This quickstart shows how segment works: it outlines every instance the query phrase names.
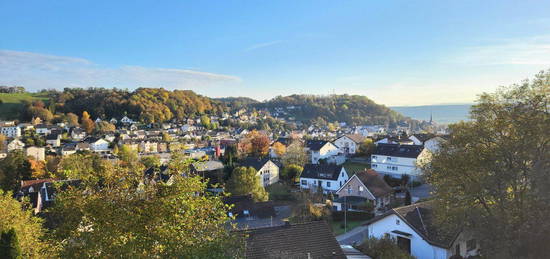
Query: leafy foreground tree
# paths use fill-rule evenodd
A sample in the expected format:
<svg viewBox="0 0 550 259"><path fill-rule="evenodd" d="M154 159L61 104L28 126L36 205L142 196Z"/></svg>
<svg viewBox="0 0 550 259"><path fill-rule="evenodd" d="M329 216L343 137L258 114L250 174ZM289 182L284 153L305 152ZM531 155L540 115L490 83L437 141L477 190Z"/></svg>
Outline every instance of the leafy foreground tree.
<svg viewBox="0 0 550 259"><path fill-rule="evenodd" d="M424 168L427 181L434 186L434 197L438 203L439 220L446 226L463 228L473 232L481 244L483 255L492 258L544 258L550 255L550 222L547 217L550 213L550 137L550 71L536 75L534 80L502 89L493 94L483 94L471 112L472 121L450 125L451 137L434 156L432 162ZM460 226L453 226L457 222L461 222Z"/></svg>
<svg viewBox="0 0 550 259"><path fill-rule="evenodd" d="M12 193L0 190L0 231L1 235L0 248L0 258L50 258L46 256L49 251L48 246L43 240L45 231L42 227L42 220L32 215L32 210L24 209L27 207L25 203L20 202L12 198Z"/></svg>
<svg viewBox="0 0 550 259"><path fill-rule="evenodd" d="M24 153L20 150L15 150L8 153L8 155L4 159L0 160L0 189L7 191L11 191L15 192L19 189L21 180L30 180L32 176L31 173L30 163Z"/></svg>
<svg viewBox="0 0 550 259"><path fill-rule="evenodd" d="M154 184L142 178L141 171L136 172L132 171L133 166L128 166L122 162L83 182L78 187L67 187L56 196L55 206L50 210L48 215L55 227L52 237L55 243L60 244L60 256L64 258L214 258L237 257L241 254L240 243L232 236L228 222L228 206L223 203L221 197L211 195L206 192L206 182L200 177L185 177L180 174L173 174L169 184L159 183Z"/></svg>
<svg viewBox="0 0 550 259"><path fill-rule="evenodd" d="M357 249L366 254L374 259L413 259L413 257L403 250L398 247L395 240L390 237L384 237L380 239L375 238L371 237L364 240L361 244L357 246Z"/></svg>
<svg viewBox="0 0 550 259"><path fill-rule="evenodd" d="M233 170L230 179L228 183L228 188L230 193L234 195L240 195L251 194L255 201L268 201L269 195L261 184L260 179L257 175L257 171L251 167L238 167Z"/></svg>
<svg viewBox="0 0 550 259"><path fill-rule="evenodd" d="M0 258L7 259L17 259L22 258L21 255L21 250L17 237L15 230L12 228L8 230L1 233L0 234Z"/></svg>

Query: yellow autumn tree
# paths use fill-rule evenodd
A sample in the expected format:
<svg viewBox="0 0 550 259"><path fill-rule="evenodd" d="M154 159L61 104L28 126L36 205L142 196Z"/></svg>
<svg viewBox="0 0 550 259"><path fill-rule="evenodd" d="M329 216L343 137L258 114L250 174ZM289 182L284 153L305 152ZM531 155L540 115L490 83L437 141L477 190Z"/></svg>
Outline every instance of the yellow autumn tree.
<svg viewBox="0 0 550 259"><path fill-rule="evenodd" d="M286 146L279 142L275 142L272 147L274 151L278 158L279 157L280 157L286 153Z"/></svg>
<svg viewBox="0 0 550 259"><path fill-rule="evenodd" d="M89 113L86 111L84 111L82 115L81 122L81 124L84 129L88 134L92 133L95 127L95 123L91 120Z"/></svg>

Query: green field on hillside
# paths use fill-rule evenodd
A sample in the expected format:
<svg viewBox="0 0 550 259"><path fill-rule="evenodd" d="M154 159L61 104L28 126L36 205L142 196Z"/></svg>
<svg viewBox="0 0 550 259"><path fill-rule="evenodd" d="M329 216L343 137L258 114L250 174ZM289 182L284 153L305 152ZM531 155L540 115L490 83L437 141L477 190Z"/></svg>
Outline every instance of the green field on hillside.
<svg viewBox="0 0 550 259"><path fill-rule="evenodd" d="M0 119L18 119L23 107L23 101L25 100L32 101L37 100L41 100L45 102L48 100L48 97L40 94L30 93L0 93Z"/></svg>

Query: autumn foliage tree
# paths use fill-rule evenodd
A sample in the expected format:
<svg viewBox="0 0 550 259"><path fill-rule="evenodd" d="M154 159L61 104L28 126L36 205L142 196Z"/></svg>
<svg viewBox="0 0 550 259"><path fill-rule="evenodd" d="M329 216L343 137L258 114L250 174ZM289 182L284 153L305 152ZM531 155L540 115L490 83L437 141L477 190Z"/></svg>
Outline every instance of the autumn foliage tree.
<svg viewBox="0 0 550 259"><path fill-rule="evenodd" d="M424 166L425 178L433 187L434 198L438 205L438 218L443 226L458 227L470 231L480 240L484 255L490 258L544 258L550 254L550 224L548 220L550 211L550 134L550 71L538 74L533 80L499 90L492 94L484 93L470 111L471 121L458 123L450 126L451 136L449 140L441 144L439 151L434 154L431 163Z"/></svg>
<svg viewBox="0 0 550 259"><path fill-rule="evenodd" d="M275 142L272 146L272 147L274 151L277 156L277 157L281 157L286 151L286 146L283 144L279 142Z"/></svg>
<svg viewBox="0 0 550 259"><path fill-rule="evenodd" d="M95 125L94 121L91 119L89 113L86 111L85 110L82 114L81 120L81 124L84 130L89 134L90 134L94 131Z"/></svg>
<svg viewBox="0 0 550 259"><path fill-rule="evenodd" d="M74 127L78 127L79 125L78 118L79 120L78 115L70 112L66 114L66 118L68 125Z"/></svg>
<svg viewBox="0 0 550 259"><path fill-rule="evenodd" d="M41 179L47 178L49 176L46 169L45 163L46 162L33 159L29 159L28 161L30 165L30 167L32 178Z"/></svg>
<svg viewBox="0 0 550 259"><path fill-rule="evenodd" d="M45 236L45 230L42 226L43 221L41 218L33 216L33 211L26 209L29 204L25 202L20 202L12 197L12 193L0 190L0 233L3 233L2 237L12 231L11 236L16 235L21 257L19 258L49 258L47 255L54 257L52 249L49 249L49 245L43 241ZM0 247L0 253L9 251L4 250L4 247ZM5 237L6 241L11 240L10 242L14 242L12 238ZM6 244L11 250L13 246ZM18 254L18 251L13 251L13 254ZM7 258L1 256L0 258Z"/></svg>
<svg viewBox="0 0 550 259"><path fill-rule="evenodd" d="M242 149L241 150L246 154L250 156L257 157L263 157L267 155L269 150L270 141L268 136L264 133L254 130L247 134L240 144Z"/></svg>
<svg viewBox="0 0 550 259"><path fill-rule="evenodd" d="M50 211L49 217L56 224L53 232L52 241L60 246L60 257L66 258L228 258L234 255L239 256L241 243L236 241L228 225L228 206L223 203L221 196L212 195L206 191L207 182L198 176L183 176L179 173L172 174L169 183L158 182L152 183L145 180L141 171L136 172L126 165L113 164L107 163L102 170L86 169L80 167L80 171L94 172L97 178L88 178L77 186L69 186L57 194L55 205ZM80 160L88 167L94 166L93 158L81 157ZM187 160L177 164L185 168ZM99 181L89 181L94 179L102 179Z"/></svg>

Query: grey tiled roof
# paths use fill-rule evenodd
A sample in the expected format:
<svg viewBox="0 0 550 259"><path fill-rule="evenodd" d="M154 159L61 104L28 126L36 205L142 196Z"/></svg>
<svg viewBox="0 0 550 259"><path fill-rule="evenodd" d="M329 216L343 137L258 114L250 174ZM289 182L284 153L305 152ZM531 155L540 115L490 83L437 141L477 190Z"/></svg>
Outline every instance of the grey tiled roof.
<svg viewBox="0 0 550 259"><path fill-rule="evenodd" d="M346 258L343 252L330 229L328 224L324 221L313 221L313 222L257 229L245 232L249 235L246 240L246 248L245 257L250 259L281 258L328 258L335 259Z"/></svg>

